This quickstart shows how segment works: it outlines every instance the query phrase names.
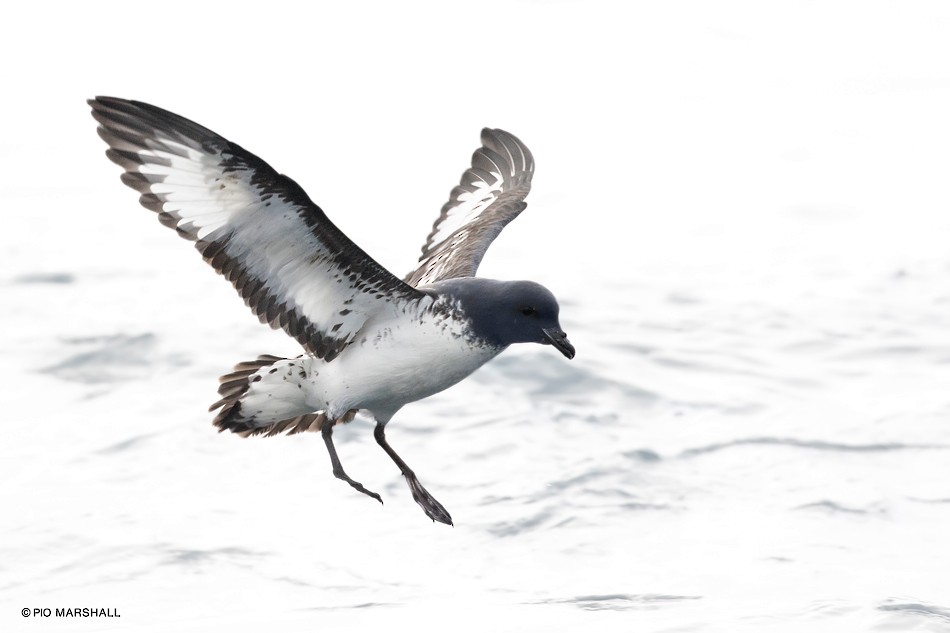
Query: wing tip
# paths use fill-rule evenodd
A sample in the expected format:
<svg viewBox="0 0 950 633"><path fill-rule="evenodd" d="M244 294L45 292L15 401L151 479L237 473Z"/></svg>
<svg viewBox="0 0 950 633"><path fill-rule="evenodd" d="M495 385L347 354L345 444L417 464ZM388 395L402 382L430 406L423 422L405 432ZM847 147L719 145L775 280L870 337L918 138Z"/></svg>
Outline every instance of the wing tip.
<svg viewBox="0 0 950 633"><path fill-rule="evenodd" d="M521 140L504 129L485 127L481 131L481 146L473 153L470 167L464 171L459 184L452 189L448 201L443 205L421 250L417 268L406 276L407 283L416 287L451 276L473 276L486 248L507 223L528 206L524 201L529 189L534 167L532 154ZM495 227L490 230L480 230L481 246L470 253L472 260L464 264L457 262L451 265L436 260L451 256L453 249L447 245L468 223L477 222L489 208L495 217L489 221ZM474 216L459 216L460 220L451 220L452 210L467 204L474 205ZM472 202L472 196L481 197Z"/></svg>
<svg viewBox="0 0 950 633"><path fill-rule="evenodd" d="M484 127L481 133L481 140L483 148L489 149L508 159L515 174L521 173L530 174L534 172L534 161L533 156L526 144L513 134L503 129Z"/></svg>
<svg viewBox="0 0 950 633"><path fill-rule="evenodd" d="M97 96L86 101L91 108L93 116L101 126L111 130L117 129L130 128L138 135L147 138L163 136L179 142L186 139L197 147L204 143L212 142L227 143L225 139L213 131L191 120L159 107L139 101L107 96Z"/></svg>

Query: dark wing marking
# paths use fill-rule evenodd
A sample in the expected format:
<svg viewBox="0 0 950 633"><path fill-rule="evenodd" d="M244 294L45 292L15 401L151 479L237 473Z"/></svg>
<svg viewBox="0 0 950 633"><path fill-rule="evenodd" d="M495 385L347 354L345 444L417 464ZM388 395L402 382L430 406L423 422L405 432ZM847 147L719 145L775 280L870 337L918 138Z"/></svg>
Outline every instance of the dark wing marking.
<svg viewBox="0 0 950 633"><path fill-rule="evenodd" d="M208 129L172 113L144 103L99 96L89 102L100 126L97 131L110 147L106 156L125 169L122 182L141 193L140 204L157 213L162 224L176 230L181 236L194 242L206 261L229 280L261 321L283 329L310 353L329 362L349 344L370 316L395 307L393 303L421 299L425 296L391 274L346 237L294 181L278 173L259 158Z"/></svg>
<svg viewBox="0 0 950 633"><path fill-rule="evenodd" d="M423 248L417 269L404 278L406 282L417 287L444 279L474 276L487 248L507 224L526 208L525 198L529 192L534 168L534 160L528 148L516 137L501 129L482 129L482 146L473 154L471 167L463 173L460 184L452 190L449 201L444 205Z"/></svg>

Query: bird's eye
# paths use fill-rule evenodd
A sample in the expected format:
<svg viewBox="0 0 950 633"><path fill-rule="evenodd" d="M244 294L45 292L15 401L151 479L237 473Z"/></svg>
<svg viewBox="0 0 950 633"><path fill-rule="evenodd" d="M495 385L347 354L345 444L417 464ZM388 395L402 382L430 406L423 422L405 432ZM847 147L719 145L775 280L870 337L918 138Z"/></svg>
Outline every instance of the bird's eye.
<svg viewBox="0 0 950 633"><path fill-rule="evenodd" d="M537 314L537 312L535 308L528 306L530 307L524 307L521 309L521 313L526 316L532 316L536 314Z"/></svg>

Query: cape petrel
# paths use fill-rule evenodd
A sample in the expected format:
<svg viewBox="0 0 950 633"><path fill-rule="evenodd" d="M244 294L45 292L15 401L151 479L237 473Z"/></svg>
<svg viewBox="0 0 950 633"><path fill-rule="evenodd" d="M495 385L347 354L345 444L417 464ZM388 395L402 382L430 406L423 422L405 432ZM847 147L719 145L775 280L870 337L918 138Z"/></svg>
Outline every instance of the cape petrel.
<svg viewBox="0 0 950 633"><path fill-rule="evenodd" d="M381 266L338 229L295 181L278 173L258 157L199 124L147 103L99 96L88 101L111 160L123 168L122 182L141 193L140 204L158 214L159 221L193 242L205 260L231 283L262 322L283 330L301 344L306 353L293 359L267 355L239 364L221 379L214 426L245 436L320 431L328 450L334 475L361 492L382 502L382 498L345 474L332 440L333 427L362 411L376 420L374 438L400 469L416 501L432 520L452 525L450 514L426 489L385 438L386 425L401 407L451 387L515 342L550 344L569 359L576 353L559 323L559 306L551 291L532 281L499 281L474 277L486 249L504 227L524 210L535 163L529 150L517 137L498 129L483 129L480 147L432 227L415 270L401 280Z"/></svg>

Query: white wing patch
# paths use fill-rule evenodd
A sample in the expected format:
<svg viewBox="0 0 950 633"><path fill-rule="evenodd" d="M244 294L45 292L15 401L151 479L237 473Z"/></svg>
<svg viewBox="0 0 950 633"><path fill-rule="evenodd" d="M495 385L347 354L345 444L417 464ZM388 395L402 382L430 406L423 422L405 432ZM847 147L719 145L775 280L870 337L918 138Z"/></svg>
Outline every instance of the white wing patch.
<svg viewBox="0 0 950 633"><path fill-rule="evenodd" d="M161 222L194 242L206 260L233 284L261 321L283 329L300 342L308 352L329 362L353 341L368 319L382 310L392 310L392 303L429 299L391 274L349 240L293 180L277 173L262 160L202 126L148 104L101 97L90 101L102 138L109 144L108 157L124 168L123 182L141 193L140 203L157 213Z"/></svg>
<svg viewBox="0 0 950 633"><path fill-rule="evenodd" d="M471 167L464 172L460 184L453 189L424 245L417 269L405 277L408 283L417 287L448 278L473 276L487 248L505 226L526 207L524 200L529 191L534 167L533 157L525 145L514 136L501 130L483 129L482 134L482 146L473 154Z"/></svg>
<svg viewBox="0 0 950 633"><path fill-rule="evenodd" d="M428 239L429 243L437 245L452 237L455 231L473 221L493 203L497 200L498 194L502 193L504 180L501 173L494 171L486 175L491 178L492 182L480 180L472 183L473 190L464 189L457 194L454 205L447 209L444 218L439 221L435 229ZM456 238L462 235L461 231Z"/></svg>

